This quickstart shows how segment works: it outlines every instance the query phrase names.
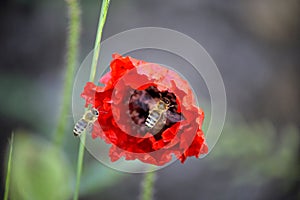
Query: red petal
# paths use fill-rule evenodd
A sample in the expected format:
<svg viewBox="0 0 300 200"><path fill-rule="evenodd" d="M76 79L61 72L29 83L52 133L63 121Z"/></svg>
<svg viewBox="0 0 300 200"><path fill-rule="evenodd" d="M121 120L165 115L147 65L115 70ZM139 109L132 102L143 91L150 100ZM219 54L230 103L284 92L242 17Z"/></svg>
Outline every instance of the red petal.
<svg viewBox="0 0 300 200"><path fill-rule="evenodd" d="M98 118L99 127L95 126L92 135L93 138L99 137L108 143L112 144L109 155L113 162L124 156L126 160L133 160L138 159L143 162L158 165L163 165L171 161L173 154L183 162L190 156L199 157L200 154L206 154L208 150L203 133L201 129L204 116L204 112L196 106L192 90L187 82L175 72L159 65L139 60L129 57L123 57L118 54L114 54L113 59L110 65L111 71L102 77L100 81L106 86L102 87L97 86L92 83L87 83L81 95L86 101L86 107L89 103L100 111L100 115ZM178 112L181 112L185 118L182 122L178 122L167 129L161 135L161 139L156 139L152 134L148 133L144 136L139 133L135 133L132 128L134 125L127 113L128 109L127 103L132 91L137 89L144 90L150 86L157 87L161 92L166 90L175 94L178 107Z"/></svg>

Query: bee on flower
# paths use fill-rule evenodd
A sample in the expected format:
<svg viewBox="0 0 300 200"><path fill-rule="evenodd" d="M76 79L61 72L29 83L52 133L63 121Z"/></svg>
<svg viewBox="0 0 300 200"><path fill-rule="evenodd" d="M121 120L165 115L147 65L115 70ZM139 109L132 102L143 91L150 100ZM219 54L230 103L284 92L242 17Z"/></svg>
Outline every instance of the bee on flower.
<svg viewBox="0 0 300 200"><path fill-rule="evenodd" d="M97 117L97 122L100 126L92 131L92 138L97 138L104 139L106 143L111 144L109 156L111 161L115 161L124 156L126 160L133 160L137 159L143 162L156 165L163 165L171 161L173 154L183 163L187 157L193 156L197 157L208 152L208 150L202 128L202 123L204 119L204 113L201 108L197 107L194 99L192 90L187 81L175 72L171 70L154 63L149 63L129 57L123 57L117 54L113 54L113 59L110 65L110 71L99 80L106 86L96 86L94 83L88 82L85 87L81 95L86 100L86 106L90 104L92 107L99 108L106 113Z"/></svg>

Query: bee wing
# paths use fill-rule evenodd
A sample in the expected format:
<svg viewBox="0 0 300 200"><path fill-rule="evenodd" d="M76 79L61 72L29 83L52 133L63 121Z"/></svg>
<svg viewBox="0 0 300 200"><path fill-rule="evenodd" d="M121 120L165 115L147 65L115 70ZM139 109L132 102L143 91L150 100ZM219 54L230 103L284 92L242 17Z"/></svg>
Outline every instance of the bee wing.
<svg viewBox="0 0 300 200"><path fill-rule="evenodd" d="M173 112L172 113L169 109L166 113L167 119L173 123L180 122L178 121L183 121L185 119L182 114L177 113Z"/></svg>
<svg viewBox="0 0 300 200"><path fill-rule="evenodd" d="M93 130L94 125L92 124L94 123L88 123L87 127L86 128L86 134L91 134Z"/></svg>

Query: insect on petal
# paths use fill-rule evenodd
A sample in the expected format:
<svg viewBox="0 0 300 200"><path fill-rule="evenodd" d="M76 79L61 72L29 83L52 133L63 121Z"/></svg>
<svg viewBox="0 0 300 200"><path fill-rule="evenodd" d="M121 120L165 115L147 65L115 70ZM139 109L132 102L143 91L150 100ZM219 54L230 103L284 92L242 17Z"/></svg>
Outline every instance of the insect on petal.
<svg viewBox="0 0 300 200"><path fill-rule="evenodd" d="M154 63L149 63L129 57L123 57L118 54L114 54L110 66L110 71L99 80L106 86L100 87L88 82L80 96L86 100L86 106L90 104L99 110L98 125L93 129L92 136L93 139L99 138L111 145L109 155L112 162L116 161L123 157L127 160L133 160L137 159L145 163L157 165L163 165L171 161L172 155L174 155L183 163L187 157L194 156L198 158L201 154L206 154L208 150L203 132L201 128L204 117L204 112L196 106L192 90L187 81L175 72L171 70ZM168 100L164 102L165 110L156 105L163 97Z"/></svg>

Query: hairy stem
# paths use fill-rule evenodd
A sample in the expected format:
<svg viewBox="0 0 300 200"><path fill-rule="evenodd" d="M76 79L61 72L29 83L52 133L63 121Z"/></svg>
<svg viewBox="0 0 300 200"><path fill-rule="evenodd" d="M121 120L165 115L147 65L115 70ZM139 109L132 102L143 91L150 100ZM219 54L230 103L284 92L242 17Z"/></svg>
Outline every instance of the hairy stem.
<svg viewBox="0 0 300 200"><path fill-rule="evenodd" d="M153 196L154 185L156 176L155 172L150 172L145 174L142 186L142 189L141 200L152 200L154 195Z"/></svg>
<svg viewBox="0 0 300 200"><path fill-rule="evenodd" d="M94 50L90 75L89 82L94 82L95 77L96 73L96 69L98 61L100 49L100 45L103 29L105 23L108 10L109 6L110 0L103 0L102 3L98 26L96 38L94 46ZM77 169L76 185L75 192L73 200L77 200L79 195L80 183L84 154L84 147L86 138L86 134L82 134L81 139L78 156Z"/></svg>
<svg viewBox="0 0 300 200"><path fill-rule="evenodd" d="M64 133L65 133L67 126L66 120L70 111L70 106L72 91L72 86L74 78L74 73L76 66L78 58L78 51L80 31L80 25L81 21L80 16L80 6L78 0L66 0L68 8L69 26L68 35L67 58L67 66L65 74L64 90L63 94L62 107L56 131L54 137L54 141L57 146L61 146L63 142Z"/></svg>
<svg viewBox="0 0 300 200"><path fill-rule="evenodd" d="M9 154L7 168L7 173L6 177L5 186L4 198L2 199L7 200L8 200L9 193L10 183L11 171L12 163L11 165L12 161L13 145L14 134L12 134L10 144Z"/></svg>

